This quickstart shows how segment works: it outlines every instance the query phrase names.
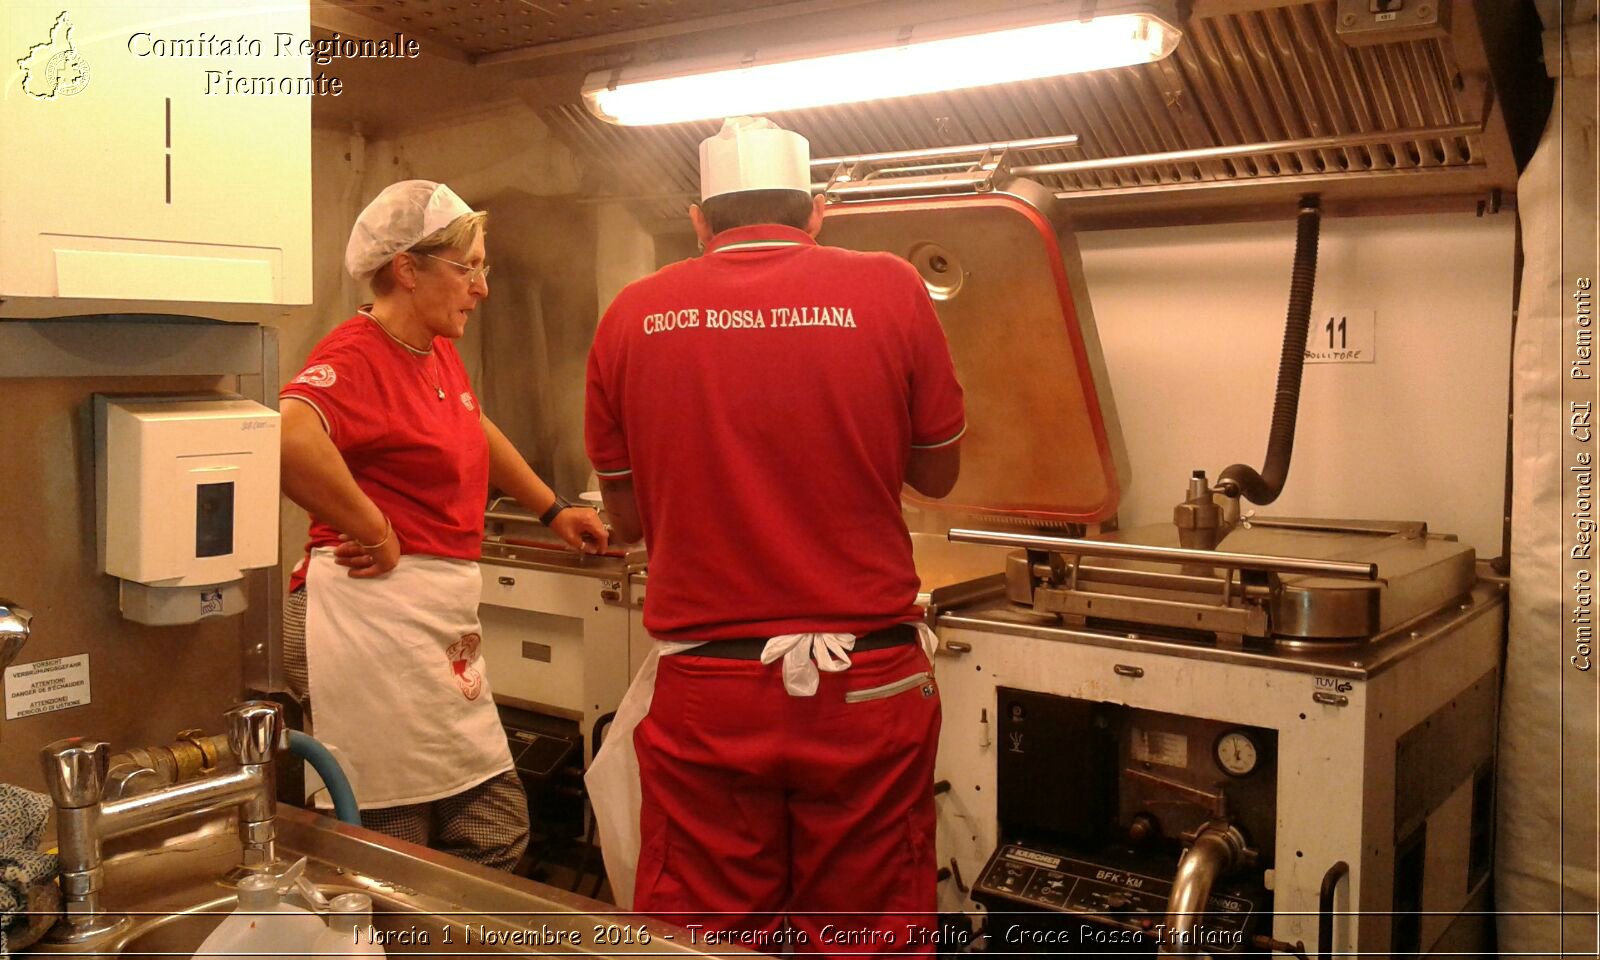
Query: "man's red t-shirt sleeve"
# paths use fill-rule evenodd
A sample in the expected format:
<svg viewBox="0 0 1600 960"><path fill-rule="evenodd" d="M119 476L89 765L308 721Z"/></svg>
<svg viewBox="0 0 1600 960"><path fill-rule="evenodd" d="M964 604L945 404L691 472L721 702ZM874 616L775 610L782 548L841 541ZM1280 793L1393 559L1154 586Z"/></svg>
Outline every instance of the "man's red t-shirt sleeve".
<svg viewBox="0 0 1600 960"><path fill-rule="evenodd" d="M911 379L911 412L912 446L921 450L946 446L959 440L965 431L963 391L956 377L947 339L933 306L918 276L912 291L911 345L913 361Z"/></svg>
<svg viewBox="0 0 1600 960"><path fill-rule="evenodd" d="M587 454L599 477L611 479L627 476L632 472L622 425L620 405L612 394L621 387L616 378L609 376L615 347L612 343L615 321L609 314L602 320L588 358L585 406L585 442Z"/></svg>

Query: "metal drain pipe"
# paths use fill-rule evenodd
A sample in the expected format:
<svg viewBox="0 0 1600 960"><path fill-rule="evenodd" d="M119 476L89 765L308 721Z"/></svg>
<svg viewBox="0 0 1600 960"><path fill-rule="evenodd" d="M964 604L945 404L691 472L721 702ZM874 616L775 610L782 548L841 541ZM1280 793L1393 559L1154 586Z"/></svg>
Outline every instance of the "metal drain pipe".
<svg viewBox="0 0 1600 960"><path fill-rule="evenodd" d="M1216 880L1241 864L1246 850L1244 838L1235 827L1225 821L1215 821L1203 828L1180 860L1171 890L1165 924L1166 932L1158 951L1160 955L1195 956L1208 953L1199 942L1198 929L1206 915L1208 900Z"/></svg>

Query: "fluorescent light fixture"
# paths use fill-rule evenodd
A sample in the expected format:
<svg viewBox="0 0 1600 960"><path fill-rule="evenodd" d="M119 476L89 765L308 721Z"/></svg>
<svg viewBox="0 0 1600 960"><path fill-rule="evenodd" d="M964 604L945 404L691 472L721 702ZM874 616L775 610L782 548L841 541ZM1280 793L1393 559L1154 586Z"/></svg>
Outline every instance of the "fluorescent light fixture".
<svg viewBox="0 0 1600 960"><path fill-rule="evenodd" d="M1089 4L1095 15L1086 18L1077 7L1061 4L1018 12L1030 20L989 16L921 25L873 37L850 38L847 49L818 50L816 45L776 47L746 55L659 63L589 74L582 90L585 104L598 118L621 125L649 125L762 114L1027 80L1157 61L1169 55L1182 37L1171 3L1147 0L1139 2Z"/></svg>

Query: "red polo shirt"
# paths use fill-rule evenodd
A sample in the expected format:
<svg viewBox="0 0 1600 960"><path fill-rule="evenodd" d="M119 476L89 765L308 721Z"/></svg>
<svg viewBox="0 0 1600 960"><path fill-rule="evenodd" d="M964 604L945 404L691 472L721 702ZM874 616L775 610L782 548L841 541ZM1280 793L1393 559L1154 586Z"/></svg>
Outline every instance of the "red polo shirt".
<svg viewBox="0 0 1600 960"><path fill-rule="evenodd" d="M866 632L915 619L918 582L899 498L911 449L956 443L964 429L963 401L943 332L919 275L900 257L818 246L804 231L768 224L719 233L703 256L672 265L623 289L599 325L588 361L586 450L601 477L632 476L650 559L645 626L660 639L705 640L812 632Z"/></svg>
<svg viewBox="0 0 1600 960"><path fill-rule="evenodd" d="M280 397L304 401L316 409L356 482L390 520L403 553L475 560L481 555L489 466L488 448L478 405L463 364L449 339L435 336L430 353L418 353L393 338L367 316L359 314L335 328L313 349L302 372L281 390ZM308 548L338 545L339 530L312 516ZM291 578L290 590L303 582L303 562Z"/></svg>

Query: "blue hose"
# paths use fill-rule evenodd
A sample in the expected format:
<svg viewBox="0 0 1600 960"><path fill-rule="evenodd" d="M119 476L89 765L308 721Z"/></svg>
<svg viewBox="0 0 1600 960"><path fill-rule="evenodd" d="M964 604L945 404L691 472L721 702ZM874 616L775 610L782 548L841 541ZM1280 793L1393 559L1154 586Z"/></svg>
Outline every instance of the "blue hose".
<svg viewBox="0 0 1600 960"><path fill-rule="evenodd" d="M336 817L344 823L360 826L361 820L354 793L347 778L338 762L327 748L319 741L303 732L290 729L289 734L289 752L311 764L327 787L333 804Z"/></svg>

